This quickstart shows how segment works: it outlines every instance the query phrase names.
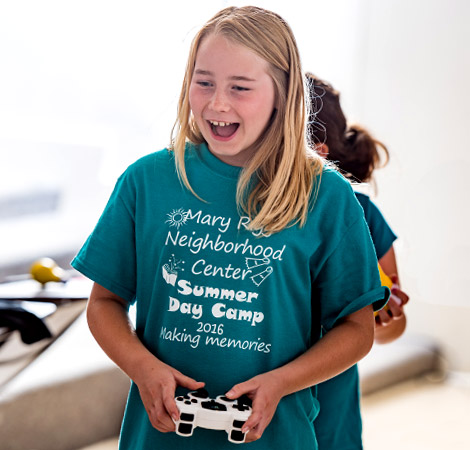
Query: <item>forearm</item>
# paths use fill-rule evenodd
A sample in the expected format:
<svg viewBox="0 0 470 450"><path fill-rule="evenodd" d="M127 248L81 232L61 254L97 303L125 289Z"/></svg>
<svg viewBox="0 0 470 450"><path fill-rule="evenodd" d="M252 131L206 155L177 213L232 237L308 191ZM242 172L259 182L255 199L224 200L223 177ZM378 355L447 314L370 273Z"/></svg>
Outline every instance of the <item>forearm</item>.
<svg viewBox="0 0 470 450"><path fill-rule="evenodd" d="M372 307L368 306L344 319L341 323L336 326L306 352L291 362L273 371L273 375L280 380L284 390L283 395L287 395L305 388L315 385L333 377L349 368L365 356L371 349L374 337L374 323Z"/></svg>
<svg viewBox="0 0 470 450"><path fill-rule="evenodd" d="M138 374L136 369L147 361L151 361L156 359L145 347L137 336L128 316L127 309L124 301L95 283L87 307L87 318L89 327L92 334L100 346L104 351L130 378L134 380Z"/></svg>
<svg viewBox="0 0 470 450"><path fill-rule="evenodd" d="M400 337L404 332L406 328L406 317L403 313L401 316L394 319L387 325L382 325L376 326L375 333L375 342L378 344L386 344L392 342Z"/></svg>

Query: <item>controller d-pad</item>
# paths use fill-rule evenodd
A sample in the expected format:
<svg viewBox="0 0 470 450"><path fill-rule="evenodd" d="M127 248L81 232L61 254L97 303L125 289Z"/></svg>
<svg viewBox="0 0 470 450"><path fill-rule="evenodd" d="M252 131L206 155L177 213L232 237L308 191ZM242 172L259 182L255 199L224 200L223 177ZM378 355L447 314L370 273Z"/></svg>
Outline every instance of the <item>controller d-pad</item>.
<svg viewBox="0 0 470 450"><path fill-rule="evenodd" d="M213 400L205 402L203 402L201 403L201 407L205 409L216 411L225 411L227 410L226 406Z"/></svg>
<svg viewBox="0 0 470 450"><path fill-rule="evenodd" d="M178 432L184 435L190 435L192 432L192 424L186 423L180 423L178 426Z"/></svg>
<svg viewBox="0 0 470 450"><path fill-rule="evenodd" d="M230 434L231 439L236 442L243 442L245 438L245 434L238 430L232 430Z"/></svg>

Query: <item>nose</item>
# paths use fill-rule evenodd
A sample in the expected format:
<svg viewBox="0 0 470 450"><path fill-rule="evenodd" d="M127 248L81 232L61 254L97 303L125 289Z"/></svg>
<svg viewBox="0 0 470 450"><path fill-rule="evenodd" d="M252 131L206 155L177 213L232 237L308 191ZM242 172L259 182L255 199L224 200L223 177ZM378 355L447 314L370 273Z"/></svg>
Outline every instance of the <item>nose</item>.
<svg viewBox="0 0 470 450"><path fill-rule="evenodd" d="M230 108L230 104L229 99L228 99L226 94L223 89L216 89L213 94L209 105L212 110L216 112L227 112Z"/></svg>

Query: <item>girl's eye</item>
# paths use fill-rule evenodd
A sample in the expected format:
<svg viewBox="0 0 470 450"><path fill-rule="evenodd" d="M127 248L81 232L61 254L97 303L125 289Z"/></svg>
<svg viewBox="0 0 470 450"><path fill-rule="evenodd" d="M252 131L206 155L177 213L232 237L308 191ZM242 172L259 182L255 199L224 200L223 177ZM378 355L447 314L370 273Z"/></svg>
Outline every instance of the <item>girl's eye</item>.
<svg viewBox="0 0 470 450"><path fill-rule="evenodd" d="M210 87L213 85L208 81L198 81L195 83L202 87Z"/></svg>
<svg viewBox="0 0 470 450"><path fill-rule="evenodd" d="M244 91L248 91L251 89L240 86L235 86L232 88L236 91L242 92Z"/></svg>

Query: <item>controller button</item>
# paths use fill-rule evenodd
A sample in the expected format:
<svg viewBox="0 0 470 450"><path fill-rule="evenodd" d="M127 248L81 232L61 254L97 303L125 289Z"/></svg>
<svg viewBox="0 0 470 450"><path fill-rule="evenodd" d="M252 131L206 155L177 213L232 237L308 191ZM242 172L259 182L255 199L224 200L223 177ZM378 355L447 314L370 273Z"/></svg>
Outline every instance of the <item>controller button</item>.
<svg viewBox="0 0 470 450"><path fill-rule="evenodd" d="M181 396L180 396L175 399L178 401L183 401L184 398Z"/></svg>
<svg viewBox="0 0 470 450"><path fill-rule="evenodd" d="M252 400L245 394L243 394L238 400L238 404L245 405L247 405L251 407L252 403Z"/></svg>
<svg viewBox="0 0 470 450"><path fill-rule="evenodd" d="M213 400L209 400L211 401L202 402L201 405L202 408L215 411L227 411L227 410L226 406Z"/></svg>
<svg viewBox="0 0 470 450"><path fill-rule="evenodd" d="M180 423L178 427L178 432L184 435L191 435L192 431L192 424L186 423Z"/></svg>
<svg viewBox="0 0 470 450"><path fill-rule="evenodd" d="M243 442L245 438L245 434L238 430L232 430L230 435L232 441L241 442Z"/></svg>
<svg viewBox="0 0 470 450"><path fill-rule="evenodd" d="M197 398L208 398L209 396L209 395L206 389L202 388L196 391L192 392L192 395Z"/></svg>
<svg viewBox="0 0 470 450"><path fill-rule="evenodd" d="M238 420L234 420L233 423L233 427L236 428L241 429L245 422L243 421Z"/></svg>
<svg viewBox="0 0 470 450"><path fill-rule="evenodd" d="M189 422L194 420L194 414L186 413L181 413L180 415L180 419L181 421L185 421Z"/></svg>
<svg viewBox="0 0 470 450"><path fill-rule="evenodd" d="M249 406L241 404L236 404L238 405L234 405L233 408L237 409L237 410L242 412L245 411L249 410Z"/></svg>
<svg viewBox="0 0 470 450"><path fill-rule="evenodd" d="M186 401L185 399L184 404L189 405L191 405L191 401L187 400Z"/></svg>
<svg viewBox="0 0 470 450"><path fill-rule="evenodd" d="M198 401L195 399L191 399L192 404L193 403L197 403Z"/></svg>
<svg viewBox="0 0 470 450"><path fill-rule="evenodd" d="M228 397L223 396L219 398L221 399L220 400L224 401L225 402L234 402L235 400L227 398Z"/></svg>

